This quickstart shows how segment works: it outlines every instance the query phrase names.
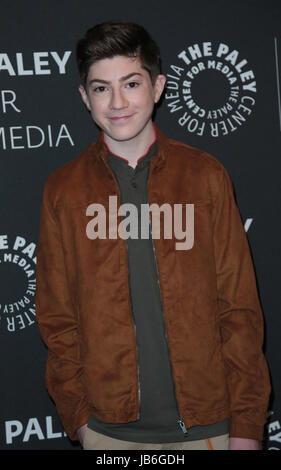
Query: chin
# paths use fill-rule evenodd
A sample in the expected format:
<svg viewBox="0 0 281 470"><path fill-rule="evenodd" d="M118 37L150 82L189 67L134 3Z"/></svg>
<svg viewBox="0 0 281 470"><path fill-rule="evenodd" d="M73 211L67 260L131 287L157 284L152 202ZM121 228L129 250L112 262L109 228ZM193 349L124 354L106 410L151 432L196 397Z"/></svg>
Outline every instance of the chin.
<svg viewBox="0 0 281 470"><path fill-rule="evenodd" d="M130 140L137 136L141 131L143 129L127 129L123 128L125 129L116 129L112 130L106 134L109 136L109 137L117 141L125 141Z"/></svg>
<svg viewBox="0 0 281 470"><path fill-rule="evenodd" d="M112 138L116 139L117 140L129 140L134 138L137 136L146 128L147 122L145 122L138 125L139 126L133 125L135 126L129 126L126 128L111 129Z"/></svg>

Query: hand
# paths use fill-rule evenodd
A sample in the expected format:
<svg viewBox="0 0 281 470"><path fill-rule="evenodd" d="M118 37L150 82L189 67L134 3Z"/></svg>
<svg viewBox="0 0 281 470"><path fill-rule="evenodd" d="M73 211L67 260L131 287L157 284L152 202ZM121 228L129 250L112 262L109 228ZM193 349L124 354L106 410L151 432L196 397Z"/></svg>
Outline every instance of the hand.
<svg viewBox="0 0 281 470"><path fill-rule="evenodd" d="M79 428L78 427L77 433L79 440L82 446L83 444L83 443L87 427L87 424L84 425Z"/></svg>
<svg viewBox="0 0 281 470"><path fill-rule="evenodd" d="M229 440L229 450L262 450L261 443L260 441L252 439L242 438L231 437Z"/></svg>

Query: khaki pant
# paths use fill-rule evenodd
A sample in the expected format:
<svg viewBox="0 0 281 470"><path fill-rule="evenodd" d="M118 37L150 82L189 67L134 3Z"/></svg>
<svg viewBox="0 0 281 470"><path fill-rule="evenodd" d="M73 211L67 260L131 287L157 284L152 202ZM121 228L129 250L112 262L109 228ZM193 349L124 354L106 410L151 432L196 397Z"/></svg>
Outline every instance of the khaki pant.
<svg viewBox="0 0 281 470"><path fill-rule="evenodd" d="M83 443L83 449L86 450L228 450L229 436L230 435L226 434L220 436L194 441L155 444L151 443L139 443L112 438L87 428Z"/></svg>

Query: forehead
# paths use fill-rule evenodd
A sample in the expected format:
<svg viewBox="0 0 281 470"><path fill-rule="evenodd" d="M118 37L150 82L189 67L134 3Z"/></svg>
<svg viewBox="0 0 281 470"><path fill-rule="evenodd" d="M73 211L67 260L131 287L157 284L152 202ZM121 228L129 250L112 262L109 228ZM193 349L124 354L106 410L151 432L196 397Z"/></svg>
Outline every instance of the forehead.
<svg viewBox="0 0 281 470"><path fill-rule="evenodd" d="M88 74L87 81L88 82L94 79L98 80L99 79L108 81L112 82L117 81L122 77L135 72L141 74L145 79L149 78L148 72L143 68L141 63L139 57L113 56L115 57L103 59L96 62L90 66Z"/></svg>

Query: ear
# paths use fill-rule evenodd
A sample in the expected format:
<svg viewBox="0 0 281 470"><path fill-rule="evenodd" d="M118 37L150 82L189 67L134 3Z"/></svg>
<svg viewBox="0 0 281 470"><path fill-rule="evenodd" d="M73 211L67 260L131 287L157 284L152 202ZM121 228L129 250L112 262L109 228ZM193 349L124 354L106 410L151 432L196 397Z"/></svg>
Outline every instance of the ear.
<svg viewBox="0 0 281 470"><path fill-rule="evenodd" d="M154 101L156 104L159 100L161 96L165 86L166 81L166 77L164 75L160 74L159 74L156 79L154 86Z"/></svg>
<svg viewBox="0 0 281 470"><path fill-rule="evenodd" d="M87 93L83 85L80 85L79 87L79 91L81 95L82 99L84 103L88 109L89 110L91 110L90 105L90 104Z"/></svg>

